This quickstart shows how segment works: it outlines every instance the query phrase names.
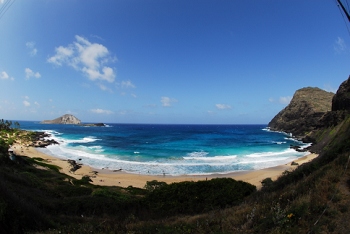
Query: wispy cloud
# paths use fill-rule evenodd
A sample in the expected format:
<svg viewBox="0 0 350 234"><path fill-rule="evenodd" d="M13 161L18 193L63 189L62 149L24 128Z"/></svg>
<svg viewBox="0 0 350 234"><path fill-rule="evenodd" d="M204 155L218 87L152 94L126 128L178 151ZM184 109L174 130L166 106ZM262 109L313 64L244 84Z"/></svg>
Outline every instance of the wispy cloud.
<svg viewBox="0 0 350 234"><path fill-rule="evenodd" d="M41 76L39 72L34 72L29 68L25 68L25 73L26 79L29 79L33 77L36 78L40 78Z"/></svg>
<svg viewBox="0 0 350 234"><path fill-rule="evenodd" d="M116 77L114 69L110 67L105 65L105 64L109 62L113 62L115 59L110 56L110 53L106 47L101 44L92 43L83 37L76 35L73 43L65 47L64 46L60 46L55 49L56 53L54 56L50 57L47 61L58 66L67 65L72 67L77 70L81 72L91 80L101 80L113 83Z"/></svg>
<svg viewBox="0 0 350 234"><path fill-rule="evenodd" d="M280 97L279 99L279 103L287 105L289 104L292 98L291 96L287 96L283 97Z"/></svg>
<svg viewBox="0 0 350 234"><path fill-rule="evenodd" d="M2 71L0 74L0 80L14 80L14 78L9 76L5 71Z"/></svg>
<svg viewBox="0 0 350 234"><path fill-rule="evenodd" d="M28 42L27 41L26 46L29 50L30 57L31 56L35 56L37 54L37 50L35 46L35 42Z"/></svg>
<svg viewBox="0 0 350 234"><path fill-rule="evenodd" d="M273 98L269 98L269 102L275 103L279 103L284 105L288 105L292 99L292 97L290 96L286 96L282 97L278 97L280 98L277 100Z"/></svg>
<svg viewBox="0 0 350 234"><path fill-rule="evenodd" d="M29 106L31 105L29 101L25 100L23 102L24 106L28 107Z"/></svg>
<svg viewBox="0 0 350 234"><path fill-rule="evenodd" d="M335 52L340 53L347 51L347 46L343 38L340 37L339 36L335 42L334 47Z"/></svg>
<svg viewBox="0 0 350 234"><path fill-rule="evenodd" d="M99 109L91 109L91 112L98 114L112 114L113 112L109 110Z"/></svg>
<svg viewBox="0 0 350 234"><path fill-rule="evenodd" d="M232 107L230 105L226 104L217 104L215 105L217 109L222 110L228 109L232 109Z"/></svg>
<svg viewBox="0 0 350 234"><path fill-rule="evenodd" d="M163 96L162 98L161 96L161 102L163 107L169 107L173 105L171 104L177 102L177 100L173 98Z"/></svg>
<svg viewBox="0 0 350 234"><path fill-rule="evenodd" d="M337 91L337 89L332 87L331 85L327 84L325 85L324 86L324 90L328 92L336 93Z"/></svg>
<svg viewBox="0 0 350 234"><path fill-rule="evenodd" d="M136 88L136 86L129 80L127 81L122 81L121 83L121 87L124 88Z"/></svg>

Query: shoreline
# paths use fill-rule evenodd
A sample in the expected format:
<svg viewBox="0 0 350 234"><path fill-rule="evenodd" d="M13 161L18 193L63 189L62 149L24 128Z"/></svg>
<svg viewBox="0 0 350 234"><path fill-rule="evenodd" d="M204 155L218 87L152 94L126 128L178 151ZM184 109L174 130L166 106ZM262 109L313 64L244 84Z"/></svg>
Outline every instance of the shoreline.
<svg viewBox="0 0 350 234"><path fill-rule="evenodd" d="M61 168L60 172L80 180L84 176L89 176L92 181L91 183L95 185L108 186L113 186L126 187L131 186L139 188L143 188L147 181L155 180L165 182L169 184L176 182L190 181L209 180L215 178L231 178L244 181L254 185L259 189L262 187L261 181L268 177L275 181L286 170L292 171L299 166L312 160L318 156L317 154L311 153L298 159L293 162L299 165L292 165L292 162L285 164L273 167L256 170L246 171L241 171L224 174L198 175L183 175L179 176L163 175L165 176L157 175L152 175L134 174L116 170L102 169L97 169L77 162L81 167L73 172L71 169L72 167L69 161L51 156L39 151L34 147L30 146L26 146L17 143L12 146L12 148L17 156L25 156L33 158L37 157L44 159L46 163L55 165Z"/></svg>

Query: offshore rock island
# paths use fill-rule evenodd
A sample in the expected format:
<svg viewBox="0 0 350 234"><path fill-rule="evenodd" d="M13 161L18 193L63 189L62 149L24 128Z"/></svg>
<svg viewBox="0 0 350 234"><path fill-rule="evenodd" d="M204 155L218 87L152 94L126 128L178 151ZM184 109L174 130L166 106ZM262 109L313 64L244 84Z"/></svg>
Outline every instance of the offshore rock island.
<svg viewBox="0 0 350 234"><path fill-rule="evenodd" d="M70 114L66 114L62 116L52 120L45 120L40 123L45 124L77 124L75 125L81 124L81 120L80 120L74 116Z"/></svg>
<svg viewBox="0 0 350 234"><path fill-rule="evenodd" d="M69 114L66 114L62 116L52 120L45 120L40 123L45 124L64 124L77 125L87 127L102 127L107 126L103 123L82 123L80 119L79 119L73 115Z"/></svg>

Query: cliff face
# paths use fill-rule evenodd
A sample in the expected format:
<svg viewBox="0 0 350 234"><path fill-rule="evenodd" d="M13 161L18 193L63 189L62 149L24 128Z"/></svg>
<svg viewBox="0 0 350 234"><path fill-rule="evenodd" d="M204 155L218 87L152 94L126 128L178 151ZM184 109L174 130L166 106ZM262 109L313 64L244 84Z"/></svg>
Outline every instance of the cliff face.
<svg viewBox="0 0 350 234"><path fill-rule="evenodd" d="M349 78L341 84L337 92L334 96L332 100L332 111L341 111L343 110L350 111L350 75Z"/></svg>
<svg viewBox="0 0 350 234"><path fill-rule="evenodd" d="M338 125L341 122L346 118L346 116L350 114L350 75L349 78L341 84L339 88L334 96L332 100L332 111L331 111L324 115L322 119L320 121L320 127L329 127Z"/></svg>
<svg viewBox="0 0 350 234"><path fill-rule="evenodd" d="M303 137L309 132L315 129L319 124L321 119L325 113L331 110L332 100L334 94L330 92L327 92L318 88L306 87L308 88L303 88L296 91L289 105L281 111L272 119L268 125L272 130L278 131L282 131L290 133L297 137Z"/></svg>
<svg viewBox="0 0 350 234"><path fill-rule="evenodd" d="M75 116L68 114L66 114L62 116L53 120L45 120L40 123L47 124L81 124L81 121L77 118Z"/></svg>

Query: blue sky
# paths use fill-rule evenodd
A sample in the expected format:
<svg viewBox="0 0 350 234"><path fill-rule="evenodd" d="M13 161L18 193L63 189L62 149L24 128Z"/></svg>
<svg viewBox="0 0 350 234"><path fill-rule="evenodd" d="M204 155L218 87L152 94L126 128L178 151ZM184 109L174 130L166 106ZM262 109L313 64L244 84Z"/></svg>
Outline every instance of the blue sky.
<svg viewBox="0 0 350 234"><path fill-rule="evenodd" d="M53 119L67 113L73 114L84 122L129 123L247 124L266 124L281 110L286 106L297 89L309 86L335 92L341 83L348 78L350 65L350 35L345 22L334 0L244 0L87 0L40 0L30 1L0 0L0 118L14 120L36 120Z"/></svg>

